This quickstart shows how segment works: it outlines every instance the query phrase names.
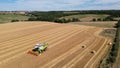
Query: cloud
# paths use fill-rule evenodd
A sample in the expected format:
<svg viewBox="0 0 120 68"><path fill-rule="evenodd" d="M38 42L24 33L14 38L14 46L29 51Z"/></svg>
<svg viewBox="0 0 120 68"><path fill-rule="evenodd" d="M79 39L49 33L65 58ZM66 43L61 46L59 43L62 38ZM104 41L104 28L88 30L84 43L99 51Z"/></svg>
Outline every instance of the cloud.
<svg viewBox="0 0 120 68"><path fill-rule="evenodd" d="M75 0L77 1L71 0L64 0L66 1L58 0L17 0L16 3L20 5L18 6L23 6L21 7L25 6L24 9L25 7L28 8L26 7L30 8L28 7L35 8L49 8L47 9L52 8L50 9L59 8L68 8L74 6L81 5L79 4L84 4L86 0L82 1L84 0Z"/></svg>
<svg viewBox="0 0 120 68"><path fill-rule="evenodd" d="M72 0L17 0L16 2L18 5L18 7L25 8L27 9L27 8L39 10L44 10L42 9L47 10L49 9L50 10L58 9L56 10L67 9L77 6L82 5L88 1L91 1L89 0L74 0L76 1ZM25 6L26 7L24 7L24 6Z"/></svg>
<svg viewBox="0 0 120 68"><path fill-rule="evenodd" d="M8 10L25 10L40 11L44 11L59 10L81 10L85 9L83 10L87 9L85 10L90 9L120 9L119 5L120 0L9 0L10 3L9 4L6 0L6 4L4 1L4 4L0 3L0 8L2 8L2 9L0 9L1 11L3 8L4 7L4 11L6 8L6 10L10 9Z"/></svg>
<svg viewBox="0 0 120 68"><path fill-rule="evenodd" d="M111 3L116 3L120 2L120 0L95 0L94 4L95 3L99 4L102 3L100 4L105 4L108 3L106 4Z"/></svg>

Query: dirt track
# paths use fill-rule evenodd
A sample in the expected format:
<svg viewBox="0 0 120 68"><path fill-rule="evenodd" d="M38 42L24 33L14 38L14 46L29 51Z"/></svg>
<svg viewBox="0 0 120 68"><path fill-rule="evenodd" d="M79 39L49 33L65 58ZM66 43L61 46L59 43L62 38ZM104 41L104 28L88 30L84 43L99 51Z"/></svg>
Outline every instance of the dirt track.
<svg viewBox="0 0 120 68"><path fill-rule="evenodd" d="M68 24L64 24L46 23L30 22L28 23L18 23L4 24L0 25L0 68L96 68L96 67L100 61L101 58L104 54L108 47L107 43L109 42L108 40L98 35L98 34L102 29L100 28L84 26ZM32 49L36 43L41 43L43 42L47 42L49 45L47 50L41 55L37 57L29 54L27 54L27 51ZM96 52L93 54L90 52L92 51ZM84 44L85 48L81 48Z"/></svg>

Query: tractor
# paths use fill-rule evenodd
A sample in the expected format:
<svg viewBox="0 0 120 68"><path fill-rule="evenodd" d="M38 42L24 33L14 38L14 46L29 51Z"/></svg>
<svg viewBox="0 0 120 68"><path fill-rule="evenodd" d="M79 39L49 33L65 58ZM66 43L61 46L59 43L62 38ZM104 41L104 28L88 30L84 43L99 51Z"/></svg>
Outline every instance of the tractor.
<svg viewBox="0 0 120 68"><path fill-rule="evenodd" d="M43 43L39 44L36 44L32 50L28 51L28 54L31 54L37 56L46 50L48 46L48 43Z"/></svg>

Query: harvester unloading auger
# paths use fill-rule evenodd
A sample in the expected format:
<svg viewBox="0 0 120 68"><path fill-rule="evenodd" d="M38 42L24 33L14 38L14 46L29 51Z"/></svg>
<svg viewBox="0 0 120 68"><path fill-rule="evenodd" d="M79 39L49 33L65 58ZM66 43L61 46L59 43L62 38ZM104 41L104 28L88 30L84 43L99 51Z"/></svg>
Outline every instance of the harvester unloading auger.
<svg viewBox="0 0 120 68"><path fill-rule="evenodd" d="M42 43L40 44L36 44L34 48L32 50L28 51L28 54L31 54L37 56L46 50L48 46L48 43Z"/></svg>

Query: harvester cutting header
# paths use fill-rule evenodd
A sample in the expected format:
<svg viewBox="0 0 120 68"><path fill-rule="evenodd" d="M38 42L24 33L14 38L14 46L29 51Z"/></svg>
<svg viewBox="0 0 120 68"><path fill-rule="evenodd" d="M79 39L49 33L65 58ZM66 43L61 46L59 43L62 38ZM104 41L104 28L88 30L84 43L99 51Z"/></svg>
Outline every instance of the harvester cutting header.
<svg viewBox="0 0 120 68"><path fill-rule="evenodd" d="M31 54L37 56L46 50L48 46L48 43L43 43L39 44L36 44L32 50L28 51L28 54Z"/></svg>

